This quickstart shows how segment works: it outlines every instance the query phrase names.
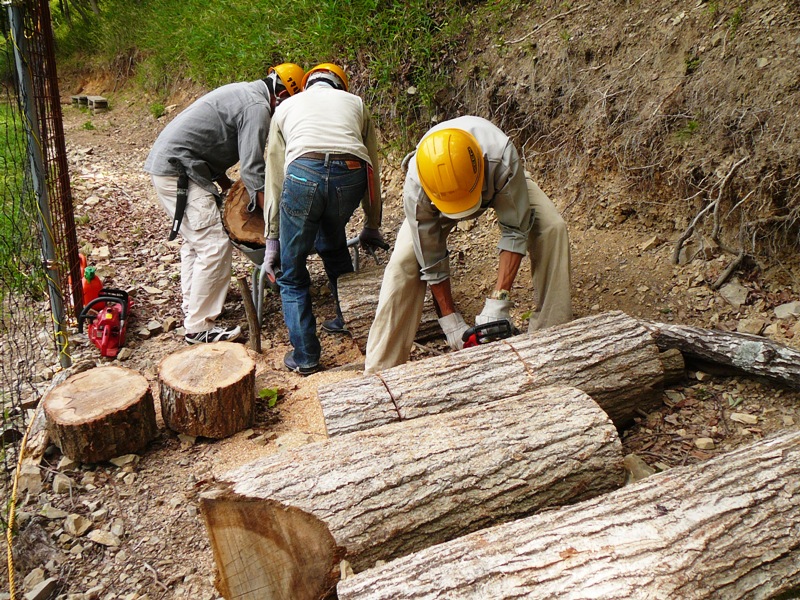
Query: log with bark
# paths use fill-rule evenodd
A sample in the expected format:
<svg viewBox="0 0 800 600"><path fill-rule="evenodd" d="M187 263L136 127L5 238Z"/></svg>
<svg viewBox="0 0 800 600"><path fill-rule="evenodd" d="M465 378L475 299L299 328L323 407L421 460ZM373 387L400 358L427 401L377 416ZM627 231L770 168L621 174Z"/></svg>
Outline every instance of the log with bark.
<svg viewBox="0 0 800 600"><path fill-rule="evenodd" d="M362 268L356 272L342 276L338 281L338 287L341 309L348 330L362 353L366 353L366 342L375 314L384 271L384 266L372 266ZM444 336L438 322L430 293L426 297L421 320L415 340L420 343Z"/></svg>
<svg viewBox="0 0 800 600"><path fill-rule="evenodd" d="M672 469L598 498L468 535L458 540L432 547L342 581L338 586L338 600L483 599L605 598L609 599L650 598L735 599L746 598L796 598L800 585L800 431L764 440L697 465Z"/></svg>
<svg viewBox="0 0 800 600"><path fill-rule="evenodd" d="M738 371L751 375L760 376L796 389L800 387L800 352L778 343L759 336L694 327L652 322L643 322L653 333L659 347L663 349L675 348L681 351L687 358L730 367Z"/></svg>
<svg viewBox="0 0 800 600"><path fill-rule="evenodd" d="M584 390L605 410L620 429L629 424L638 411L648 411L659 405L664 378L664 370L657 347L649 331L638 321L617 311L581 319L553 328L398 366L373 375L356 378L319 388L318 395L323 411L328 435L335 436L393 422L523 394L533 389L554 385L569 385Z"/></svg>
<svg viewBox="0 0 800 600"><path fill-rule="evenodd" d="M51 390L43 400L43 405L49 436L65 455L74 460L85 463L95 463L125 454L139 452L155 437L157 429L153 396L147 380L140 374L129 369L112 365L95 368L72 376Z"/></svg>
<svg viewBox="0 0 800 600"><path fill-rule="evenodd" d="M200 502L218 569L219 589L226 598L291 598L295 600L321 597L336 579L339 560L344 556L357 570L373 566L378 559L389 560L494 524L529 515L545 507L561 505L600 495L621 486L625 477L620 441L611 420L588 395L574 388L547 388L529 392L521 398L481 405L359 432L266 457L222 476L222 488L205 493Z"/></svg>
<svg viewBox="0 0 800 600"><path fill-rule="evenodd" d="M192 346L173 353L162 360L159 369L160 399L164 422L172 430L189 435L216 438L227 437L252 425L255 411L255 363L243 345L229 342L217 342Z"/></svg>

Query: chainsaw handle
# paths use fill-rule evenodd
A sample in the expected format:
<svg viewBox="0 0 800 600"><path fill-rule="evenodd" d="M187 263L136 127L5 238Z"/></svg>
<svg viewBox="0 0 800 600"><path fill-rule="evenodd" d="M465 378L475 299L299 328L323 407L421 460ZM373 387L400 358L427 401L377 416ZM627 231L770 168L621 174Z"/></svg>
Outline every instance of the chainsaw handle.
<svg viewBox="0 0 800 600"><path fill-rule="evenodd" d="M83 325L84 321L90 318L94 318L94 316L87 313L94 305L101 303L116 303L122 306L120 321L124 322L127 316L128 306L128 302L118 297L112 296L98 296L83 307L83 308L78 316L78 332L83 334Z"/></svg>

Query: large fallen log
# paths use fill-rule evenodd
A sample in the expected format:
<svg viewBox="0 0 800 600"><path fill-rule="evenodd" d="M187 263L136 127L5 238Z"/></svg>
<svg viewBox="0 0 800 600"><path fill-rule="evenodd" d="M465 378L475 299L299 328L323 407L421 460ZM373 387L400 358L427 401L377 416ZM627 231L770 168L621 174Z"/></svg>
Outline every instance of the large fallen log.
<svg viewBox="0 0 800 600"><path fill-rule="evenodd" d="M653 333L660 349L677 349L690 358L730 367L748 374L764 377L795 389L800 388L800 352L781 344L759 336L694 327L652 322L643 322Z"/></svg>
<svg viewBox="0 0 800 600"><path fill-rule="evenodd" d="M639 410L648 411L659 404L664 378L664 369L651 333L638 321L616 311L584 318L553 328L398 366L373 375L356 378L319 388L318 393L328 434L334 436L393 422L523 394L533 389L555 385L569 385L584 390L604 409L620 429L630 423Z"/></svg>
<svg viewBox="0 0 800 600"><path fill-rule="evenodd" d="M625 478L621 447L614 425L591 398L575 388L548 388L534 391L519 399L488 404L368 430L268 456L222 476L223 488L202 495L201 506L218 570L218 588L226 598L289 598L296 600L321 598L338 579L339 560L344 557L358 570L373 566L378 559L389 560L494 524L529 515L545 507L561 505L600 495L621 486Z"/></svg>
<svg viewBox="0 0 800 600"><path fill-rule="evenodd" d="M338 600L479 599L602 598L606 599L663 598L720 599L798 597L781 594L800 591L800 432L792 432L756 443L698 465L673 469L593 500L488 529L421 551L341 582L338 587Z"/></svg>
<svg viewBox="0 0 800 600"><path fill-rule="evenodd" d="M356 272L339 277L338 286L340 305L348 330L362 353L366 353L366 343L369 331L375 316L384 271L384 267L373 266L360 269ZM415 340L419 342L423 342L443 336L429 291L426 296L423 312Z"/></svg>

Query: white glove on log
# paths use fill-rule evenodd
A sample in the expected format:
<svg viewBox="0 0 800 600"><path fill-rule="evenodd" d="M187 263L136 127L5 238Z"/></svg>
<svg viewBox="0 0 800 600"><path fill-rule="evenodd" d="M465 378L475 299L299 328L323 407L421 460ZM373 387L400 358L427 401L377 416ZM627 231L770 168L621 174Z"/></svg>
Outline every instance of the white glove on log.
<svg viewBox="0 0 800 600"><path fill-rule="evenodd" d="M463 333L469 328L461 314L456 312L437 319L440 325L447 338L448 345L454 350L459 350L463 348L464 344L462 337Z"/></svg>
<svg viewBox="0 0 800 600"><path fill-rule="evenodd" d="M475 317L475 324L479 325L494 321L503 320L507 320L511 323L511 318L510 311L513 306L513 302L508 300L502 300L487 298L482 312Z"/></svg>

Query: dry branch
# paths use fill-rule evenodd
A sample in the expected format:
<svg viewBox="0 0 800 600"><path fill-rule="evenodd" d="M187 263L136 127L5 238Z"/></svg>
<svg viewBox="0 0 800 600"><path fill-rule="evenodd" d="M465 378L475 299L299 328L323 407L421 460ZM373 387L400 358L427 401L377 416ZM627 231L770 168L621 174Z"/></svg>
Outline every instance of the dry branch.
<svg viewBox="0 0 800 600"><path fill-rule="evenodd" d="M269 456L221 476L230 490L205 494L201 504L224 589L238 590L226 598L250 598L248 590L259 590L259 597L279 598L274 582L303 581L293 588L310 590L312 594L288 596L295 600L320 597L344 550L354 569L363 570L378 561L392 559L494 524L529 515L545 507L567 504L618 489L625 479L620 442L613 424L592 399L575 388L546 388L519 398L385 426ZM323 549L315 556L295 558L293 552L278 552L277 548L307 547Z"/></svg>
<svg viewBox="0 0 800 600"><path fill-rule="evenodd" d="M653 332L658 347L664 350L676 347L686 358L693 358L732 367L749 374L767 378L793 388L800 388L800 352L762 337L747 334L706 329L695 327L642 321Z"/></svg>
<svg viewBox="0 0 800 600"><path fill-rule="evenodd" d="M756 443L698 465L673 469L593 500L485 530L428 549L365 572L338 584L339 600L475 599L628 598L691 598L696 600L789 597L800 588L800 451L800 431Z"/></svg>

